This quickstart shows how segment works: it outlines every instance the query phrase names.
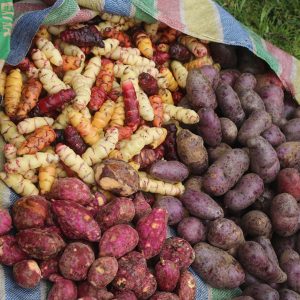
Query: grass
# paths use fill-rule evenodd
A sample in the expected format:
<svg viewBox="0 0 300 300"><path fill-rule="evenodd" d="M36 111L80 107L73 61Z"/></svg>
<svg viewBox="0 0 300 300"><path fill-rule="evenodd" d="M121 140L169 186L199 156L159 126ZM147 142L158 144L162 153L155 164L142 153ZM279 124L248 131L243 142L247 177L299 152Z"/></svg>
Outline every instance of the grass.
<svg viewBox="0 0 300 300"><path fill-rule="evenodd" d="M215 0L233 15L239 21L250 28L264 38L280 48L300 59L300 0Z"/></svg>

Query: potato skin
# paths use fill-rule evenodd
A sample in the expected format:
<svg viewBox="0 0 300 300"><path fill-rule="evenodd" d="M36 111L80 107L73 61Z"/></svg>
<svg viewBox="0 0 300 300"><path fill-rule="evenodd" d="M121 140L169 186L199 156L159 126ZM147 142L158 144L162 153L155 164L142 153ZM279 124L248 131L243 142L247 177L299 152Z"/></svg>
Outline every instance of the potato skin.
<svg viewBox="0 0 300 300"><path fill-rule="evenodd" d="M207 238L208 242L212 245L219 248L224 250L228 250L236 247L244 241L244 236L241 228L235 223L231 220L224 218L220 218L209 223L208 227Z"/></svg>
<svg viewBox="0 0 300 300"><path fill-rule="evenodd" d="M188 98L191 104L194 109L198 109L204 107L209 107L215 109L217 105L216 101L216 97L213 88L211 84L205 77L201 72L201 70L193 69L188 72L186 84L186 89Z"/></svg>
<svg viewBox="0 0 300 300"><path fill-rule="evenodd" d="M228 69L224 70L221 70L219 74L219 84L227 84L231 86L233 86L236 80L240 75L241 74L238 70L234 69Z"/></svg>
<svg viewBox="0 0 300 300"><path fill-rule="evenodd" d="M272 244L276 253L279 258L285 250L290 249L295 250L296 248L296 243L297 237L298 236L294 235L287 237L283 237L278 235L274 233L272 237Z"/></svg>
<svg viewBox="0 0 300 300"><path fill-rule="evenodd" d="M149 170L149 174L153 177L159 180L172 183L181 182L185 180L188 176L189 175L189 171L187 167L182 163L178 161L168 161L160 160L155 162L151 165L151 166Z"/></svg>
<svg viewBox="0 0 300 300"><path fill-rule="evenodd" d="M237 127L230 119L226 118L220 118L221 126L222 138L222 142L226 144L230 145L234 143L237 137L238 131Z"/></svg>
<svg viewBox="0 0 300 300"><path fill-rule="evenodd" d="M196 282L194 277L192 273L188 271L185 271L181 274L178 285L178 289L177 293L179 297L180 300L194 300L196 296Z"/></svg>
<svg viewBox="0 0 300 300"><path fill-rule="evenodd" d="M177 151L181 161L189 168L191 173L195 175L200 175L207 169L208 165L208 155L206 150L203 144L203 139L199 136L194 134L187 129L183 129L178 133L176 141L177 143Z"/></svg>
<svg viewBox="0 0 300 300"><path fill-rule="evenodd" d="M252 206L252 208L256 210L260 210L266 214L269 215L270 208L272 200L275 195L275 194L274 190L269 187L269 186L265 184L263 194L259 197L258 198Z"/></svg>
<svg viewBox="0 0 300 300"><path fill-rule="evenodd" d="M253 90L243 90L245 91L240 91L238 95L243 109L246 115L248 116L254 111L265 111L265 105L263 101L259 95Z"/></svg>
<svg viewBox="0 0 300 300"><path fill-rule="evenodd" d="M198 176L192 176L187 179L184 184L186 190L190 189L195 190L201 192L202 184L202 177Z"/></svg>
<svg viewBox="0 0 300 300"><path fill-rule="evenodd" d="M210 65L205 65L201 67L200 70L203 75L211 84L214 90L215 90L218 85L219 81L219 71L214 66Z"/></svg>
<svg viewBox="0 0 300 300"><path fill-rule="evenodd" d="M250 153L250 167L251 171L259 175L263 180L266 183L272 182L276 177L280 169L280 165L278 157L276 152L269 142L267 142L263 137L257 136L259 137L252 138L247 141L247 145L249 149Z"/></svg>
<svg viewBox="0 0 300 300"><path fill-rule="evenodd" d="M300 170L300 142L286 142L282 144L276 149L276 150L278 158L280 162L281 168L295 168L299 170Z"/></svg>
<svg viewBox="0 0 300 300"><path fill-rule="evenodd" d="M197 132L203 139L206 144L212 147L214 147L220 144L222 139L221 123L220 120L217 115L212 108L201 108L198 112L199 118L200 116L200 121L196 124L196 128Z"/></svg>
<svg viewBox="0 0 300 300"><path fill-rule="evenodd" d="M248 207L255 202L257 198L261 196L264 190L264 184L262 179L256 174L252 173L248 173L241 178L233 189L229 191L225 194L224 201L225 207L227 207L233 211L239 211L244 209Z"/></svg>
<svg viewBox="0 0 300 300"><path fill-rule="evenodd" d="M249 166L249 159L248 155L245 150L239 149L233 149L222 156L210 166L203 178L203 187L206 192L211 195L215 196L219 196L223 195L234 186L244 173L248 170Z"/></svg>
<svg viewBox="0 0 300 300"><path fill-rule="evenodd" d="M286 289L279 290L280 300L300 300L300 295L292 290L288 289L284 288Z"/></svg>
<svg viewBox="0 0 300 300"><path fill-rule="evenodd" d="M268 129L263 132L262 135L273 147L276 147L285 142L286 142L286 138L285 136L278 126L272 124L272 126Z"/></svg>
<svg viewBox="0 0 300 300"><path fill-rule="evenodd" d="M289 120L287 123L282 126L282 131L284 134L286 138L286 141L300 141L300 118L296 118Z"/></svg>
<svg viewBox="0 0 300 300"><path fill-rule="evenodd" d="M255 284L251 286L249 286L243 291L243 295L248 296L250 296L257 300L279 300L279 295L278 291L277 291L269 286L269 285L261 283L262 284Z"/></svg>
<svg viewBox="0 0 300 300"><path fill-rule="evenodd" d="M270 114L264 111L253 111L250 115L244 122L241 127L238 133L238 140L243 146L247 145L247 141L250 139L258 136L266 130L270 128L272 124L272 119Z"/></svg>
<svg viewBox="0 0 300 300"><path fill-rule="evenodd" d="M180 223L178 224L177 229L178 236L186 240L192 245L202 241L205 241L206 237L206 229L200 219L193 217L187 217L183 219L182 219Z"/></svg>
<svg viewBox="0 0 300 300"><path fill-rule="evenodd" d="M242 108L241 103L236 93L232 88L230 85L224 84L223 85L219 85L217 89L216 88L216 93L218 105L223 115L223 116L228 118L235 123L238 127L241 125L245 118L245 114Z"/></svg>
<svg viewBox="0 0 300 300"><path fill-rule="evenodd" d="M228 152L232 150L232 148L228 145L224 143L220 143L219 145L213 148L209 148L207 149L209 158L209 162L212 163L219 159L221 156Z"/></svg>
<svg viewBox="0 0 300 300"><path fill-rule="evenodd" d="M224 216L224 213L222 208L208 195L202 192L200 192L193 190L186 190L180 199L191 215L198 217L205 220L213 220Z"/></svg>
<svg viewBox="0 0 300 300"><path fill-rule="evenodd" d="M192 265L193 269L210 285L215 288L236 288L244 282L245 277L245 273L240 265L233 257L223 250L217 248L206 243L201 242L195 245L194 248L196 257L194 262Z"/></svg>
<svg viewBox="0 0 300 300"><path fill-rule="evenodd" d="M288 193L291 195L298 201L300 200L300 174L298 170L294 168L285 168L280 171L277 177L277 188L279 193Z"/></svg>
<svg viewBox="0 0 300 300"><path fill-rule="evenodd" d="M234 89L238 94L246 90L254 90L257 83L257 81L254 75L250 73L242 73L237 79L235 82L233 89L234 87Z"/></svg>
<svg viewBox="0 0 300 300"><path fill-rule="evenodd" d="M281 236L290 236L297 232L299 226L300 208L298 207L296 199L288 193L283 193L276 196L272 201L270 215L271 213L271 218L274 231Z"/></svg>

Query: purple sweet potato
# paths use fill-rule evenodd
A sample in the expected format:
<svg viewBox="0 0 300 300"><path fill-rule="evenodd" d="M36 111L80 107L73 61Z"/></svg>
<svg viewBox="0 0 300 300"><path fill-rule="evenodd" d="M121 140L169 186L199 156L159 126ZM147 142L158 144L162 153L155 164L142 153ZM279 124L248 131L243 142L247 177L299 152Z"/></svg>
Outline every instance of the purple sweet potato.
<svg viewBox="0 0 300 300"><path fill-rule="evenodd" d="M283 193L277 195L272 201L271 207L271 211L270 211L273 229L278 235L283 236L290 236L297 232L299 226L300 208L298 207L296 199L291 195L287 193Z"/></svg>
<svg viewBox="0 0 300 300"><path fill-rule="evenodd" d="M197 69L191 69L188 73L186 84L186 89L188 98L190 102L194 109L198 109L204 107L210 107L214 109L217 107L216 98L213 88L211 84L201 72L201 70Z"/></svg>
<svg viewBox="0 0 300 300"><path fill-rule="evenodd" d="M277 291L266 284L262 283L260 284L256 284L249 286L243 291L243 295L246 296L250 296L257 300L279 300L279 295L278 291Z"/></svg>
<svg viewBox="0 0 300 300"><path fill-rule="evenodd" d="M245 114L242 108L241 103L236 93L232 88L231 86L226 84L222 84L221 86L220 84L216 90L216 93L218 105L221 111L223 116L230 119L232 121L239 127L242 123L245 117Z"/></svg>
<svg viewBox="0 0 300 300"><path fill-rule="evenodd" d="M172 293L164 292L157 292L149 299L152 300L179 300L179 298L176 294Z"/></svg>
<svg viewBox="0 0 300 300"><path fill-rule="evenodd" d="M297 293L292 290L288 289L284 288L286 289L279 290L280 300L300 300L300 294Z"/></svg>
<svg viewBox="0 0 300 300"><path fill-rule="evenodd" d="M238 133L238 140L243 146L247 145L247 141L250 139L258 136L266 130L270 128L272 124L272 119L269 113L268 113L264 111L253 111L247 119L245 120Z"/></svg>
<svg viewBox="0 0 300 300"><path fill-rule="evenodd" d="M263 132L262 135L273 147L277 147L278 146L286 141L286 137L285 136L278 126L272 124L272 126L268 129Z"/></svg>
<svg viewBox="0 0 300 300"><path fill-rule="evenodd" d="M115 289L123 291L124 290L135 290L141 283L146 275L147 271L147 265L145 257L140 253L136 251L133 251L128 253L122 257L118 260L118 270L112 285Z"/></svg>
<svg viewBox="0 0 300 300"><path fill-rule="evenodd" d="M59 261L59 267L60 271L64 278L69 279L74 281L78 281L86 279L88 271L95 259L94 253L90 246L79 242L75 242L67 245Z"/></svg>
<svg viewBox="0 0 300 300"><path fill-rule="evenodd" d="M21 250L21 249L18 245L14 236L9 235L5 235L0 237L0 263L4 265L10 266L14 264L27 258L27 254Z"/></svg>
<svg viewBox="0 0 300 300"><path fill-rule="evenodd" d="M130 291L118 291L114 293L114 300L137 300L137 298L134 292Z"/></svg>
<svg viewBox="0 0 300 300"><path fill-rule="evenodd" d="M62 278L58 278L55 282L51 289L50 289L47 300L56 300L60 299L69 300L76 300L77 298L77 288L75 284L70 280L69 280Z"/></svg>
<svg viewBox="0 0 300 300"><path fill-rule="evenodd" d="M234 89L238 94L246 90L254 90L256 85L257 81L254 75L250 73L242 73L236 80L234 85Z"/></svg>
<svg viewBox="0 0 300 300"><path fill-rule="evenodd" d="M203 139L206 144L212 147L214 147L220 144L222 139L221 123L220 120L217 115L212 108L201 108L198 112L198 113L200 120L197 124L196 127L197 132Z"/></svg>
<svg viewBox="0 0 300 300"><path fill-rule="evenodd" d="M97 289L86 281L82 281L78 286L78 297L92 297L98 300L110 300L114 298L114 295L110 292L108 292L106 288L98 289Z"/></svg>
<svg viewBox="0 0 300 300"><path fill-rule="evenodd" d="M236 47L235 47L231 45L227 45L220 43L215 42L211 42L210 44L209 42L209 48L214 61L215 62L221 65L222 69L234 68L237 64L237 60Z"/></svg>
<svg viewBox="0 0 300 300"><path fill-rule="evenodd" d="M214 90L217 88L219 81L219 74L218 69L211 65L205 65L201 67L200 70L203 76L211 83Z"/></svg>
<svg viewBox="0 0 300 300"><path fill-rule="evenodd" d="M162 208L166 210L168 214L168 225L174 225L178 223L183 219L184 215L184 209L181 201L176 198L172 196L164 196L158 199L157 199L153 207Z"/></svg>
<svg viewBox="0 0 300 300"><path fill-rule="evenodd" d="M136 222L141 218L146 215L150 213L152 209L148 202L147 202L143 193L141 192L137 192L134 196L133 200L132 201L134 205L135 211L135 215L134 219Z"/></svg>
<svg viewBox="0 0 300 300"><path fill-rule="evenodd" d="M203 187L206 192L214 196L219 196L223 195L235 185L242 176L249 168L249 158L247 152L241 149L234 149L226 153L211 165L203 178Z"/></svg>
<svg viewBox="0 0 300 300"><path fill-rule="evenodd" d="M280 165L278 157L276 152L269 142L264 139L264 138L259 136L252 138L247 141L247 145L250 151L250 167L251 171L259 175L264 181L266 183L272 182L276 177L280 169Z"/></svg>
<svg viewBox="0 0 300 300"><path fill-rule="evenodd" d="M119 224L130 223L133 219L135 214L135 210L133 202L130 198L121 197L114 199L104 206L101 209L97 214L95 218L100 227L100 229L104 231L113 226Z"/></svg>
<svg viewBox="0 0 300 300"><path fill-rule="evenodd" d="M99 192L96 192L93 196L92 194L92 199L87 206L84 207L90 212L90 213L94 218L96 215L103 206L108 202L106 197L103 193Z"/></svg>
<svg viewBox="0 0 300 300"><path fill-rule="evenodd" d="M167 222L168 215L166 210L162 208L154 208L151 213L141 218L137 224L136 230L137 230L139 236L139 240L138 247L144 255L146 259L156 256L160 252L164 242L166 238Z"/></svg>
<svg viewBox="0 0 300 300"><path fill-rule="evenodd" d="M202 182L202 177L198 176L192 176L187 179L184 184L186 190L191 189L191 190L195 190L199 192L201 192Z"/></svg>
<svg viewBox="0 0 300 300"><path fill-rule="evenodd" d="M265 105L266 111L269 112L272 117L272 120L275 125L281 125L283 120L284 108L284 103L283 101L284 97L283 90L279 87L275 85L267 85L269 86L262 87L258 92L263 101Z"/></svg>
<svg viewBox="0 0 300 300"><path fill-rule="evenodd" d="M56 201L52 203L52 209L57 218L59 225L65 236L71 239L84 239L90 241L99 241L101 233L99 226L87 209L77 203L70 201Z"/></svg>
<svg viewBox="0 0 300 300"><path fill-rule="evenodd" d="M219 84L227 84L233 87L236 80L240 75L241 74L238 70L234 69L227 69L225 70L221 70L219 74L220 79L219 80Z"/></svg>
<svg viewBox="0 0 300 300"><path fill-rule="evenodd" d="M180 270L184 270L188 268L193 262L195 258L195 253L193 249L189 243L185 240L181 238L177 237L169 237L165 242L163 246L162 250L160 254L160 259L163 260L170 260L177 264Z"/></svg>
<svg viewBox="0 0 300 300"><path fill-rule="evenodd" d="M140 284L135 287L134 291L137 298L142 300L149 299L155 292L157 288L157 283L156 279L153 274L148 271L147 271L144 278L143 279Z"/></svg>
<svg viewBox="0 0 300 300"><path fill-rule="evenodd" d="M178 266L175 262L168 260L161 260L156 264L155 269L155 274L158 286L161 291L172 292L175 288L179 279L180 275L179 267Z"/></svg>
<svg viewBox="0 0 300 300"><path fill-rule="evenodd" d="M207 238L208 242L212 245L221 249L226 250L237 247L240 244L244 242L244 237L242 229L231 220L224 218L220 218L209 223L208 227Z"/></svg>
<svg viewBox="0 0 300 300"><path fill-rule="evenodd" d="M205 243L201 242L194 246L195 254L195 260L192 265L193 269L209 284L213 287L218 288L235 288L244 282L245 274L242 268L238 262L230 255L225 251Z"/></svg>
<svg viewBox="0 0 300 300"><path fill-rule="evenodd" d="M12 227L12 219L10 215L8 210L6 209L0 208L0 236L7 234L11 229Z"/></svg>
<svg viewBox="0 0 300 300"><path fill-rule="evenodd" d="M220 118L221 127L222 137L222 142L226 144L230 145L234 143L237 137L238 131L237 127L234 122L227 118Z"/></svg>
<svg viewBox="0 0 300 300"><path fill-rule="evenodd" d="M44 260L55 257L65 246L65 242L64 241L59 234L47 228L43 229L35 228L25 229L16 234L16 239L18 244L21 249L30 256L37 259Z"/></svg>
<svg viewBox="0 0 300 300"><path fill-rule="evenodd" d="M82 205L88 205L92 199L92 195L90 189L84 182L77 178L73 177L68 178L60 178L55 181L52 186L50 192L46 195L47 199L62 200L66 200L75 202Z"/></svg>
<svg viewBox="0 0 300 300"><path fill-rule="evenodd" d="M182 202L191 215L198 217L205 220L213 220L224 216L224 214L223 210L219 204L208 195L202 192L200 192L193 190L186 190L182 196L180 198Z"/></svg>
<svg viewBox="0 0 300 300"><path fill-rule="evenodd" d="M213 148L209 148L207 149L209 158L209 162L212 163L216 161L223 155L228 152L232 150L232 148L228 145L224 143L220 143L219 145Z"/></svg>
<svg viewBox="0 0 300 300"><path fill-rule="evenodd" d="M118 269L118 263L115 257L100 257L94 261L88 273L88 279L89 283L99 289L99 288L103 288L109 284L113 280L117 273Z"/></svg>
<svg viewBox="0 0 300 300"><path fill-rule="evenodd" d="M103 257L104 256L113 256L119 258L131 251L137 246L139 238L137 231L130 226L126 224L120 224L112 227L105 231L99 243L99 256Z"/></svg>
<svg viewBox="0 0 300 300"><path fill-rule="evenodd" d="M21 198L14 203L12 211L13 222L15 227L19 230L23 229L40 227L44 227L49 216L49 204L44 197L40 196L27 196Z"/></svg>
<svg viewBox="0 0 300 300"><path fill-rule="evenodd" d="M97 300L97 298L88 296L84 297L83 297L76 299L79 300Z"/></svg>
<svg viewBox="0 0 300 300"><path fill-rule="evenodd" d="M184 181L188 176L189 175L189 171L187 167L182 163L178 161L170 161L161 160L154 162L151 166L148 173L154 178L167 182L173 183L180 182Z"/></svg>
<svg viewBox="0 0 300 300"><path fill-rule="evenodd" d="M42 277L41 275L41 271L36 261L32 260L24 260L14 264L13 269L13 277L17 284L22 287L25 288L32 288L36 287L39 283Z"/></svg>
<svg viewBox="0 0 300 300"><path fill-rule="evenodd" d="M57 257L42 261L39 265L41 271L41 275L43 279L48 279L51 275L56 274L59 272L58 261L59 261L58 257Z"/></svg>
<svg viewBox="0 0 300 300"><path fill-rule="evenodd" d="M226 193L224 199L224 203L226 207L233 211L239 211L244 209L248 207L255 202L257 198L261 196L264 190L264 184L262 179L256 174L252 173L248 173L241 178L238 182L234 188Z"/></svg>
<svg viewBox="0 0 300 300"><path fill-rule="evenodd" d="M283 143L276 149L278 158L280 162L281 168L295 168L299 170L300 170L300 142L287 142Z"/></svg>
<svg viewBox="0 0 300 300"><path fill-rule="evenodd" d="M239 92L239 98L243 109L246 115L249 116L252 112L257 111L266 111L264 103L260 96L253 90L245 90Z"/></svg>
<svg viewBox="0 0 300 300"><path fill-rule="evenodd" d="M295 118L290 120L285 124L281 128L286 138L286 141L300 141L300 118Z"/></svg>
<svg viewBox="0 0 300 300"><path fill-rule="evenodd" d="M298 201L300 200L300 174L298 170L294 168L285 168L280 171L277 177L277 187L278 193L288 193L291 195Z"/></svg>
<svg viewBox="0 0 300 300"><path fill-rule="evenodd" d="M186 270L187 271L185 271L181 273L178 285L177 292L178 295L180 300L194 300L196 296L196 283L195 278L192 273Z"/></svg>
<svg viewBox="0 0 300 300"><path fill-rule="evenodd" d="M197 218L193 217L187 217L183 219L180 222L177 227L177 232L179 236L187 241L192 245L205 240L206 238L206 229L202 222Z"/></svg>

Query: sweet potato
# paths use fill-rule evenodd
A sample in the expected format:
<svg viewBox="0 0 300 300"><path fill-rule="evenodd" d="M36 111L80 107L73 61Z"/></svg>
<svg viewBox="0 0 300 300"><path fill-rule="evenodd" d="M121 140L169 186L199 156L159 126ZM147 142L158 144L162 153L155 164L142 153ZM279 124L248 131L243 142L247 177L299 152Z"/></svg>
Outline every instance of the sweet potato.
<svg viewBox="0 0 300 300"><path fill-rule="evenodd" d="M140 285L137 285L134 291L138 299L145 300L147 299L154 294L157 288L157 283L156 279L152 273L148 271L147 271Z"/></svg>
<svg viewBox="0 0 300 300"><path fill-rule="evenodd" d="M102 257L97 259L96 259L91 266L88 272L88 282L95 287L99 289L99 288L103 288L109 284L113 280L117 273L118 269L118 263L115 257Z"/></svg>
<svg viewBox="0 0 300 300"><path fill-rule="evenodd" d="M280 162L281 168L295 168L299 170L300 170L300 142L286 142L282 144L276 149L276 150L278 158Z"/></svg>
<svg viewBox="0 0 300 300"><path fill-rule="evenodd" d="M244 173L248 170L249 166L249 159L248 155L245 150L239 149L233 149L222 156L210 166L208 170L203 178L203 187L206 192L214 196L219 196L223 195L234 186Z"/></svg>
<svg viewBox="0 0 300 300"><path fill-rule="evenodd" d="M233 288L237 287L244 282L245 274L242 268L238 262L230 255L225 251L205 243L201 242L194 246L195 254L195 260L192 266L195 271L209 284L213 287L218 288Z"/></svg>
<svg viewBox="0 0 300 300"><path fill-rule="evenodd" d="M41 275L43 279L48 279L51 275L56 274L58 274L59 270L58 265L59 257L55 257L47 260L42 261L39 265L41 271Z"/></svg>
<svg viewBox="0 0 300 300"><path fill-rule="evenodd" d="M191 176L193 177L189 177L185 183L184 182L185 190L191 189L194 190L201 192L202 182L202 177L198 176Z"/></svg>
<svg viewBox="0 0 300 300"><path fill-rule="evenodd" d="M279 300L279 293L274 289L269 286L269 285L261 283L262 284L255 284L248 287L243 291L243 295L248 296L250 296L257 300Z"/></svg>
<svg viewBox="0 0 300 300"><path fill-rule="evenodd" d="M265 140L264 138L259 136L260 137L255 137L248 140L247 143L250 153L250 167L251 171L259 175L264 181L266 183L272 182L276 177L280 169L280 165L278 157L276 152L273 148L270 143Z"/></svg>
<svg viewBox="0 0 300 300"><path fill-rule="evenodd" d="M289 120L288 122L281 127L282 131L284 134L286 138L286 141L300 141L300 118L296 118Z"/></svg>
<svg viewBox="0 0 300 300"><path fill-rule="evenodd" d="M283 169L278 173L277 180L277 187L278 193L288 193L291 195L298 201L300 200L300 175L298 170L293 168L285 168L287 169Z"/></svg>
<svg viewBox="0 0 300 300"><path fill-rule="evenodd" d="M232 148L228 145L224 143L220 143L219 145L213 148L209 148L207 149L210 163L212 163L219 159L221 156L228 152L232 150Z"/></svg>
<svg viewBox="0 0 300 300"><path fill-rule="evenodd" d="M182 163L177 161L168 161L160 160L155 162L150 166L149 173L153 178L167 182L173 183L180 182L184 181L188 176L189 175L189 171L187 167Z"/></svg>
<svg viewBox="0 0 300 300"><path fill-rule="evenodd" d="M174 197L170 196L163 196L156 200L154 207L166 209L168 216L168 225L174 225L178 223L183 219L184 215L184 209L182 205L181 201Z"/></svg>
<svg viewBox="0 0 300 300"><path fill-rule="evenodd" d="M187 269L193 262L195 258L195 251L187 241L181 238L177 237L169 237L165 242L162 248L160 255L160 259L163 260L168 260L172 261L177 264L179 268L181 271Z"/></svg>
<svg viewBox="0 0 300 300"><path fill-rule="evenodd" d="M281 236L290 236L297 232L299 224L300 208L298 207L296 199L291 195L287 193L283 193L277 195L272 201L270 213L271 218L274 231Z"/></svg>
<svg viewBox="0 0 300 300"><path fill-rule="evenodd" d="M241 228L237 225L231 220L224 218L220 218L209 223L208 228L207 235L207 239L210 244L221 249L226 250L237 247L240 244L244 242L244 236Z"/></svg>
<svg viewBox="0 0 300 300"><path fill-rule="evenodd" d="M226 118L220 118L221 127L222 137L222 142L226 144L231 145L235 142L236 138L237 138L238 130L235 124L230 119Z"/></svg>
<svg viewBox="0 0 300 300"><path fill-rule="evenodd" d="M116 291L118 292L114 293L114 298L112 299L117 300L137 300L137 298L134 292L130 291Z"/></svg>
<svg viewBox="0 0 300 300"><path fill-rule="evenodd" d="M213 220L224 216L224 213L222 208L208 195L202 192L200 192L193 190L186 190L180 199L191 215L198 217L205 220Z"/></svg>
<svg viewBox="0 0 300 300"><path fill-rule="evenodd" d="M262 133L262 137L264 137L273 147L277 147L278 146L286 141L286 137L285 136L278 126L277 126L273 124L270 128L266 130Z"/></svg>
<svg viewBox="0 0 300 300"><path fill-rule="evenodd" d="M126 224L120 224L112 227L105 231L99 243L99 256L113 256L118 258L133 250L137 246L138 242L138 235L137 231L130 226Z"/></svg>
<svg viewBox="0 0 300 300"><path fill-rule="evenodd" d="M25 288L32 288L36 287L39 283L42 277L41 276L41 271L36 261L32 260L24 260L14 264L13 269L13 277L17 284L22 287Z"/></svg>
<svg viewBox="0 0 300 300"><path fill-rule="evenodd" d="M206 237L206 229L202 222L197 218L193 217L187 217L183 219L182 219L180 223L178 224L177 229L178 236L186 240L192 245L202 241L205 241Z"/></svg>
<svg viewBox="0 0 300 300"><path fill-rule="evenodd" d="M241 74L238 70L234 69L227 69L225 70L221 70L219 74L220 79L219 80L219 84L227 84L233 87L236 80L240 75Z"/></svg>
<svg viewBox="0 0 300 300"><path fill-rule="evenodd" d="M194 277L192 273L188 271L185 271L181 274L178 285L178 289L177 293L179 297L180 300L194 300L196 296L196 282Z"/></svg>
<svg viewBox="0 0 300 300"><path fill-rule="evenodd" d="M10 215L8 210L3 208L0 208L0 236L7 234L11 229L12 227L12 219Z"/></svg>
<svg viewBox="0 0 300 300"><path fill-rule="evenodd" d="M110 292L108 292L106 288L98 289L97 289L86 281L82 281L78 286L78 297L91 297L96 299L99 300L99 299L104 300L110 300L114 298L114 295Z"/></svg>
<svg viewBox="0 0 300 300"><path fill-rule="evenodd" d="M266 110L265 105L262 99L261 98L255 91L251 90L245 90L239 92L239 98L243 109L246 115L248 116L254 111L264 111Z"/></svg>
<svg viewBox="0 0 300 300"><path fill-rule="evenodd" d="M78 281L86 279L88 271L95 259L94 253L90 246L79 242L75 242L67 245L59 261L59 267L60 271L64 278L69 279L74 281Z"/></svg>
<svg viewBox="0 0 300 300"><path fill-rule="evenodd" d="M137 221L144 216L150 213L152 209L151 208L150 204L147 202L145 197L143 193L142 192L138 192L134 195L134 199L132 201L134 205L135 210L135 214L134 221Z"/></svg>
<svg viewBox="0 0 300 300"><path fill-rule="evenodd" d="M300 300L300 294L297 293L292 290L285 288L281 290L279 290L280 300Z"/></svg>
<svg viewBox="0 0 300 300"><path fill-rule="evenodd" d="M90 189L84 182L77 178L73 177L69 177L67 178L60 178L55 181L51 188L50 192L46 195L47 199L64 200L73 201L77 203L82 205L86 205L90 203L92 199L92 195Z"/></svg>
<svg viewBox="0 0 300 300"><path fill-rule="evenodd" d="M155 274L158 286L161 291L172 292L175 288L179 279L180 275L180 273L179 268L175 262L168 260L160 260L155 266Z"/></svg>
<svg viewBox="0 0 300 300"><path fill-rule="evenodd" d="M264 184L262 179L257 175L253 173L248 173L241 178L238 182L234 188L226 193L224 199L224 203L226 207L233 211L239 211L244 209L248 207L255 202L258 197L261 196L264 190Z"/></svg>
<svg viewBox="0 0 300 300"><path fill-rule="evenodd" d="M104 231L113 226L119 224L130 223L133 219L135 214L135 210L133 202L130 198L120 197L121 198L116 198L111 201L100 209L95 218L100 227L100 229Z"/></svg>
<svg viewBox="0 0 300 300"><path fill-rule="evenodd" d="M157 292L149 299L152 300L179 300L179 298L176 294L165 292Z"/></svg>
<svg viewBox="0 0 300 300"><path fill-rule="evenodd" d="M194 134L187 129L183 129L178 133L176 141L177 143L177 151L181 161L189 168L192 174L200 175L207 169L208 165L208 155L206 150L203 144L203 140L201 137Z"/></svg>
<svg viewBox="0 0 300 300"><path fill-rule="evenodd" d="M263 132L271 127L272 123L272 119L270 114L264 111L253 111L248 118L248 119L245 120L238 133L238 140L243 146L247 145L247 141L250 139L258 136Z"/></svg>
<svg viewBox="0 0 300 300"><path fill-rule="evenodd" d="M100 239L101 233L99 226L90 213L87 209L80 205L74 202L70 201L56 201L52 203L52 210L56 216L61 229L66 237L73 239L84 239L90 241L97 241Z"/></svg>
<svg viewBox="0 0 300 300"><path fill-rule="evenodd" d="M262 87L258 92L263 101L265 105L266 111L269 112L272 117L272 120L274 124L279 126L283 123L284 103L283 101L284 97L283 90L279 87L275 85L267 85L269 86Z"/></svg>
<svg viewBox="0 0 300 300"><path fill-rule="evenodd" d="M54 284L50 290L48 296L47 300L55 300L59 299L72 300L76 300L77 298L77 288L75 284L70 280L68 280L63 278L59 278Z"/></svg>
<svg viewBox="0 0 300 300"><path fill-rule="evenodd" d="M235 68L237 64L237 60L236 47L231 45L226 45L221 43L211 42L209 45L214 62L215 62L221 65L222 69Z"/></svg>
<svg viewBox="0 0 300 300"><path fill-rule="evenodd" d="M223 116L230 119L232 121L239 127L242 123L244 121L245 115L245 114L242 108L241 103L236 93L229 84L223 84L221 86L220 84L216 90L216 93L218 105Z"/></svg>
<svg viewBox="0 0 300 300"><path fill-rule="evenodd" d="M247 213L242 217L241 222L241 226L243 230L246 235L254 236L263 236L270 237L272 229L272 225L270 220L268 216L264 213L261 211L256 210L252 210Z"/></svg>
<svg viewBox="0 0 300 300"><path fill-rule="evenodd" d="M186 89L188 98L191 104L194 109L198 109L204 107L209 107L215 109L217 105L216 101L216 97L212 86L210 82L203 75L199 69L191 69L188 73L186 84Z"/></svg>

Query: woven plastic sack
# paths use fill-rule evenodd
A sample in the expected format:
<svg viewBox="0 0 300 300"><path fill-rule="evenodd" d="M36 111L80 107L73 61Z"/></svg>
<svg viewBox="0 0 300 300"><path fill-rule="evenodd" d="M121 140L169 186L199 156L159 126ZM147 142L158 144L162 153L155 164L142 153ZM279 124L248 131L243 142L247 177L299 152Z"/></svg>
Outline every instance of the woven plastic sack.
<svg viewBox="0 0 300 300"><path fill-rule="evenodd" d="M157 19L178 30L195 37L206 40L245 47L267 62L283 83L285 87L291 92L300 104L300 62L295 58L269 43L241 24L222 8L212 1L208 0L76 0L58 0L51 6L47 5L53 0L45 0L48 4L42 2L38 0L25 0L14 4L9 0L1 0L0 5L0 49L0 71L5 61L12 65L18 64L25 56L30 46L31 41L41 24L49 25L68 24L86 21L96 16L99 11L104 11L125 16L135 17L150 23ZM0 300L45 300L49 286L44 282L34 289L28 290L20 288L12 279L11 268L0 266ZM194 273L197 280L197 300L224 300L229 299L240 294L240 289L226 290L215 289L206 284ZM0 206L7 207L12 205L18 196L0 181ZM3 151L4 142L0 138L0 169L3 164ZM170 229L169 235L175 235ZM10 32L13 27L12 33L10 42Z"/></svg>

